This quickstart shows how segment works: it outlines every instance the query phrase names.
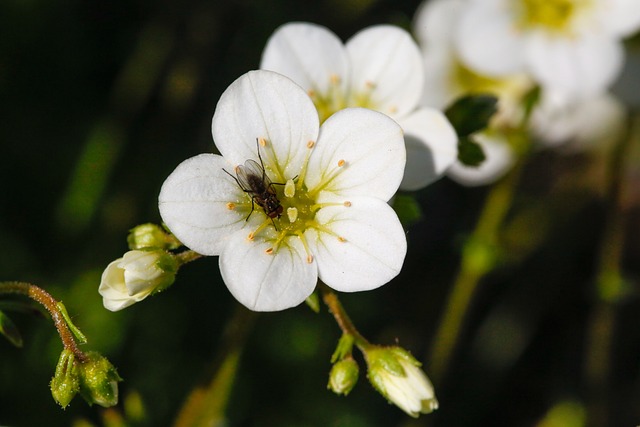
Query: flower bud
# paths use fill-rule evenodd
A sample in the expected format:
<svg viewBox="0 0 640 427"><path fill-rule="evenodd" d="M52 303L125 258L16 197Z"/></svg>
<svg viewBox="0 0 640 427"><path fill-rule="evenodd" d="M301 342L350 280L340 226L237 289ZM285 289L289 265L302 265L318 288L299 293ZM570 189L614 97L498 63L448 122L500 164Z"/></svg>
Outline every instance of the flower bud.
<svg viewBox="0 0 640 427"><path fill-rule="evenodd" d="M365 351L365 355L368 365L368 377L372 384L382 395L409 415L415 418L421 413L430 413L438 408L438 402L435 396L434 389L426 374L420 368L420 363L407 351L399 347L375 347Z"/></svg>
<svg viewBox="0 0 640 427"><path fill-rule="evenodd" d="M77 365L75 363L75 357L72 351L64 349L61 354L56 369L55 374L50 383L51 392L54 399L58 404L64 408L69 404L79 390L79 378Z"/></svg>
<svg viewBox="0 0 640 427"><path fill-rule="evenodd" d="M78 364L78 372L81 396L91 405L94 403L104 407L110 407L116 405L118 401L118 387L117 383L122 380L115 368L107 359L97 352L87 352L87 360Z"/></svg>
<svg viewBox="0 0 640 427"><path fill-rule="evenodd" d="M151 223L145 223L137 226L131 229L127 238L128 245L131 250L154 247L164 249L176 249L182 244L174 237L166 232L161 226Z"/></svg>
<svg viewBox="0 0 640 427"><path fill-rule="evenodd" d="M102 275L99 291L103 298L104 307L112 311L118 311L144 299L151 294L159 292L174 283L176 273L178 269L178 263L172 255L160 249L130 250L121 258L114 261L108 265Z"/></svg>
<svg viewBox="0 0 640 427"><path fill-rule="evenodd" d="M335 363L332 367L329 377L329 382L327 387L336 394L348 395L356 384L359 376L359 367L356 361L351 357L347 357Z"/></svg>

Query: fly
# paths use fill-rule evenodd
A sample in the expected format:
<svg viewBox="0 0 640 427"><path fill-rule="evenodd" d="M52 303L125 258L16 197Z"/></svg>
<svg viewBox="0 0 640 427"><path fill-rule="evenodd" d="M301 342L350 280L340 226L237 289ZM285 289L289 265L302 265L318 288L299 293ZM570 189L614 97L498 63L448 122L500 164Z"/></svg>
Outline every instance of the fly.
<svg viewBox="0 0 640 427"><path fill-rule="evenodd" d="M273 221L274 218L278 218L282 215L283 209L277 196L274 185L284 185L279 183L273 183L267 175L263 163L258 144L258 155L260 163L250 159L245 161L244 165L240 165L235 168L236 177L224 169L222 170L233 178L243 191L251 196L251 210L245 221L247 221L255 209L255 205L261 207L267 216Z"/></svg>

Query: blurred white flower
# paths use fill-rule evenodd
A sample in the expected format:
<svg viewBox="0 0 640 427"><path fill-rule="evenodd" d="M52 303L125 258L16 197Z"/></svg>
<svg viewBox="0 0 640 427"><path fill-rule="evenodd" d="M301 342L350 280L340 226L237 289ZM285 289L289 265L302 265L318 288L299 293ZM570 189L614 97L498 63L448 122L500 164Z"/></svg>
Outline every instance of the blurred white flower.
<svg viewBox="0 0 640 427"><path fill-rule="evenodd" d="M492 120L492 127L512 126L520 120L522 115L522 100L524 95L533 88L534 82L524 73L517 73L496 77L484 75L465 66L456 50L455 37L461 16L468 4L466 0L431 0L421 4L414 17L413 29L420 46L425 66L425 80L422 104L443 110L459 97L471 94L490 94L498 97L498 111Z"/></svg>
<svg viewBox="0 0 640 427"><path fill-rule="evenodd" d="M173 283L178 266L175 258L163 250L154 249L152 250L134 250L126 252L123 257L114 261L107 266L102 275L99 292L103 299L104 307L112 311L118 311L144 299L151 294L162 290Z"/></svg>
<svg viewBox="0 0 640 427"><path fill-rule="evenodd" d="M347 107L365 107L385 113L398 122L404 130L408 152L405 177L401 184L401 189L414 190L424 187L440 177L457 156L457 135L442 112L432 108L419 108L418 104L423 90L424 70L419 49L408 33L400 28L388 25L373 26L359 32L344 44L334 33L324 27L308 23L288 23L276 30L269 40L263 52L261 68L278 72L291 78L309 92L318 110L322 122L333 113Z"/></svg>
<svg viewBox="0 0 640 427"><path fill-rule="evenodd" d="M342 109L320 125L316 108L306 92L287 77L268 71L253 71L244 75L231 84L221 97L213 117L212 132L217 147L222 155L202 154L186 160L166 179L159 196L160 213L167 226L184 245L203 255L219 255L219 265L224 282L238 301L254 311L277 311L298 305L312 293L319 279L338 291L350 292L374 289L386 283L400 272L406 252L406 237L397 216L387 203L397 190L402 178L406 156L401 129L393 120L378 112L360 108ZM261 194L243 190L238 184L248 185L252 182L265 187ZM268 210L264 199L270 199Z"/></svg>
<svg viewBox="0 0 640 427"><path fill-rule="evenodd" d="M420 367L420 363L407 351L399 347L375 347L364 352L368 367L368 377L373 385L382 395L409 415L415 418L421 413L430 413L437 409L439 405L432 385L429 379Z"/></svg>
<svg viewBox="0 0 640 427"><path fill-rule="evenodd" d="M483 74L499 77L521 72L531 74L544 90L558 91L576 98L588 97L605 91L619 74L624 60L624 54L621 39L635 31L640 25L640 9L637 0L470 0L466 4L457 29L456 42L458 50L467 66Z"/></svg>

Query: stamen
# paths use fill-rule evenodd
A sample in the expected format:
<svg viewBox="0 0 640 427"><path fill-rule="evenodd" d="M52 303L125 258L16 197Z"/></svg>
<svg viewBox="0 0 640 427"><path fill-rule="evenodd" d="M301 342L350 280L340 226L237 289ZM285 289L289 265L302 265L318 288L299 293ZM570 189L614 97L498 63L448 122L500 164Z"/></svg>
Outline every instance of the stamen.
<svg viewBox="0 0 640 427"><path fill-rule="evenodd" d="M338 161L338 167L343 167L346 163L347 162L343 159L342 159Z"/></svg>
<svg viewBox="0 0 640 427"><path fill-rule="evenodd" d="M368 89L375 89L376 87L377 86L375 82L370 81L366 81L365 84L366 85Z"/></svg>
<svg viewBox="0 0 640 427"><path fill-rule="evenodd" d="M238 174L240 170L240 165L236 165L234 168L235 173Z"/></svg>
<svg viewBox="0 0 640 427"><path fill-rule="evenodd" d="M307 142L307 148L312 149L314 147L315 143L315 141L311 141L311 140Z"/></svg>
<svg viewBox="0 0 640 427"><path fill-rule="evenodd" d="M393 114L397 113L398 109L397 106L391 106L389 109L389 113Z"/></svg>
<svg viewBox="0 0 640 427"><path fill-rule="evenodd" d="M294 207L291 207L287 208L287 215L290 222L290 223L294 223L297 220L298 216L298 209Z"/></svg>
<svg viewBox="0 0 640 427"><path fill-rule="evenodd" d="M257 227L254 231L249 234L248 238L249 240L253 240L256 235L262 230L266 227L272 224L271 219L266 219L268 220L263 221L261 225Z"/></svg>
<svg viewBox="0 0 640 427"><path fill-rule="evenodd" d="M312 263L314 258L310 251L304 234L302 233L297 233L297 234L300 239L307 254L307 258L306 259L308 263Z"/></svg>
<svg viewBox="0 0 640 427"><path fill-rule="evenodd" d="M258 143L261 145L259 146L265 147L267 145L267 141L264 138L260 137L259 139L258 137Z"/></svg>
<svg viewBox="0 0 640 427"><path fill-rule="evenodd" d="M288 179L285 184L284 193L286 197L290 198L294 197L295 193L295 184L293 180L292 179Z"/></svg>
<svg viewBox="0 0 640 427"><path fill-rule="evenodd" d="M312 257L314 256L309 254L307 257L307 263L311 264L312 263L314 258Z"/></svg>
<svg viewBox="0 0 640 427"><path fill-rule="evenodd" d="M339 84L341 80L340 76L336 75L337 74L332 74L330 77L330 82L333 84Z"/></svg>
<svg viewBox="0 0 640 427"><path fill-rule="evenodd" d="M342 204L346 207L351 207L352 205L353 204L349 201L346 201Z"/></svg>
<svg viewBox="0 0 640 427"><path fill-rule="evenodd" d="M226 205L227 209L230 210L234 210L236 207L235 203L231 202L228 202Z"/></svg>
<svg viewBox="0 0 640 427"><path fill-rule="evenodd" d="M273 254L274 250L271 246L269 249L268 247L265 251L265 253L269 255Z"/></svg>
<svg viewBox="0 0 640 427"><path fill-rule="evenodd" d="M343 243L347 241L344 237L340 236L338 236L338 240Z"/></svg>
<svg viewBox="0 0 640 427"><path fill-rule="evenodd" d="M312 89L311 89L307 92L309 96L310 97L312 98L316 96L316 92Z"/></svg>
<svg viewBox="0 0 640 427"><path fill-rule="evenodd" d="M255 236L255 233L254 232L250 232L248 236L247 237L248 240L253 241Z"/></svg>

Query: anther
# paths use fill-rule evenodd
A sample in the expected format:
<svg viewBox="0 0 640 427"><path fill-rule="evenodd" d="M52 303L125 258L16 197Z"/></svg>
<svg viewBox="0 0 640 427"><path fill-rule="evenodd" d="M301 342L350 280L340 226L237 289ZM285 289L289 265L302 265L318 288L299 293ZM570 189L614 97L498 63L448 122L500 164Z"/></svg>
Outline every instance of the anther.
<svg viewBox="0 0 640 427"><path fill-rule="evenodd" d="M371 81L366 81L365 84L369 89L374 89L376 87L376 83L375 83Z"/></svg>
<svg viewBox="0 0 640 427"><path fill-rule="evenodd" d="M312 98L316 96L316 92L314 90L311 89L307 92L309 96L310 97Z"/></svg>
<svg viewBox="0 0 640 427"><path fill-rule="evenodd" d="M349 201L346 201L343 203L345 207L351 207L352 205L353 204Z"/></svg>
<svg viewBox="0 0 640 427"><path fill-rule="evenodd" d="M313 256L309 254L308 256L307 254L307 263L311 264L313 261Z"/></svg>
<svg viewBox="0 0 640 427"><path fill-rule="evenodd" d="M229 201L226 205L227 209L230 210L234 210L236 206L234 203L230 202Z"/></svg>
<svg viewBox="0 0 640 427"><path fill-rule="evenodd" d="M341 77L335 74L332 74L330 77L330 82L333 84L339 84L341 79L339 78Z"/></svg>
<svg viewBox="0 0 640 427"><path fill-rule="evenodd" d="M258 143L263 147L265 147L267 143L267 142L264 138L260 137L259 139L258 137Z"/></svg>
<svg viewBox="0 0 640 427"><path fill-rule="evenodd" d="M338 167L343 167L346 163L346 161L342 159L338 161Z"/></svg>
<svg viewBox="0 0 640 427"><path fill-rule="evenodd" d="M347 241L344 237L340 236L338 236L338 240L343 243Z"/></svg>
<svg viewBox="0 0 640 427"><path fill-rule="evenodd" d="M268 248L265 251L266 254L271 255L274 251L272 247Z"/></svg>
<svg viewBox="0 0 640 427"><path fill-rule="evenodd" d="M240 170L240 165L238 165L234 167L234 171L235 171L237 175Z"/></svg>
<svg viewBox="0 0 640 427"><path fill-rule="evenodd" d="M389 113L393 114L397 113L398 109L396 106L391 106L389 109Z"/></svg>
<svg viewBox="0 0 640 427"><path fill-rule="evenodd" d="M248 240L253 241L255 236L253 231L252 233L251 231L247 237Z"/></svg>
<svg viewBox="0 0 640 427"><path fill-rule="evenodd" d="M315 141L308 141L307 144L307 148L312 149L314 147L315 143Z"/></svg>

